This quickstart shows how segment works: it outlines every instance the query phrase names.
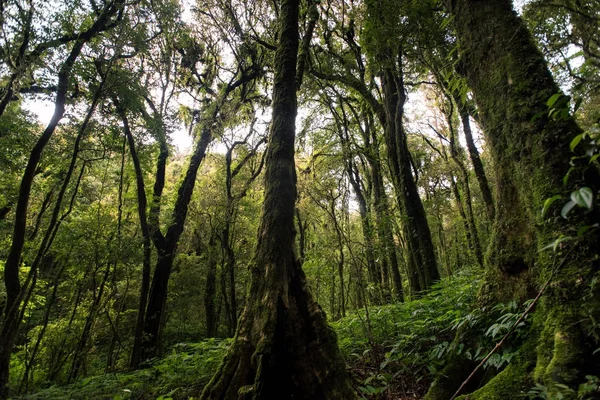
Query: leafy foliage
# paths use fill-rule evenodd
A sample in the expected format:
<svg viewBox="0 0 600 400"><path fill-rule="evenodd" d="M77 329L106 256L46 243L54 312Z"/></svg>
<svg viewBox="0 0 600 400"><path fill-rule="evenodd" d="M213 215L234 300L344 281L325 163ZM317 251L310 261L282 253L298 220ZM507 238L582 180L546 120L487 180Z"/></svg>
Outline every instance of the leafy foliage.
<svg viewBox="0 0 600 400"><path fill-rule="evenodd" d="M183 343L173 346L171 354L163 358L154 360L146 368L133 372L101 375L88 377L72 385L59 387L55 386L42 390L34 394L17 398L36 400L55 400L68 398L75 399L112 399L116 400L137 399L187 399L197 396L214 372L230 344L230 340L208 339L198 343Z"/></svg>

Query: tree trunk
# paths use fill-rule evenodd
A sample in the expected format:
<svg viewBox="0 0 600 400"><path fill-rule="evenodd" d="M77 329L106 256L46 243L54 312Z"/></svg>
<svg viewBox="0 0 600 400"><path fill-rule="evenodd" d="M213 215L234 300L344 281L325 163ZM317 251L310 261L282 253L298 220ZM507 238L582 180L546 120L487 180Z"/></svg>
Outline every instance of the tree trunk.
<svg viewBox="0 0 600 400"><path fill-rule="evenodd" d="M135 170L137 194L138 206L138 214L143 240L143 252L142 279L140 291L140 298L134 336L134 342L131 355L130 364L130 368L135 369L138 367L141 360L141 355L144 321L144 315L146 308L150 285L151 265L151 234L147 217L147 201L143 177L143 173L137 152L134 138L129 125L129 121L124 110L118 109L122 121L124 129L125 136L127 140ZM114 100L119 109L118 101Z"/></svg>
<svg viewBox="0 0 600 400"><path fill-rule="evenodd" d="M381 167L380 155L378 145L378 141L375 135L375 130L369 125L369 129L372 135L372 154L367 159L370 167L372 186L373 208L375 212L375 216L380 247L383 252L379 254L381 258L387 258L389 267L391 272L394 289L394 296L397 301L404 301L404 293L397 254L394 240L392 222L389 218L393 218L389 212L387 196L385 192Z"/></svg>
<svg viewBox="0 0 600 400"><path fill-rule="evenodd" d="M86 356L85 352L92 328L95 321L97 312L99 308L108 278L111 270L110 263L107 263L105 271L97 295L94 296L83 330L73 355L73 360L67 381L69 383L76 379L79 375L81 368L84 364ZM93 282L95 285L95 272L93 278ZM93 289L94 295L96 291L95 286Z"/></svg>
<svg viewBox="0 0 600 400"><path fill-rule="evenodd" d="M399 207L403 216L403 223L405 234L405 238L409 244L409 248L415 260L420 283L420 290L426 290L440 278L435 257L435 253L428 223L412 172L406 134L404 130L402 118L403 118L405 97L402 73L389 66L383 70L382 79L382 84L386 117L386 125L384 130L389 162ZM396 63L390 60L392 66Z"/></svg>
<svg viewBox="0 0 600 400"><path fill-rule="evenodd" d="M480 266L484 266L482 264L481 252L477 253L469 222L466 215L461 194L457 184L454 176L450 176L450 184L452 192L455 198L456 203L459 214L463 223L464 232L466 241L468 246L471 251L472 255L476 259Z"/></svg>
<svg viewBox="0 0 600 400"><path fill-rule="evenodd" d="M348 128L351 123L348 119L345 109L347 105L354 113L354 109L338 95L337 100L340 104L339 112L327 97L323 97L323 101L327 103L335 122L342 149L344 165L345 170L356 197L358 204L362 230L365 243L365 255L369 280L374 287L370 294L371 301L376 304L384 304L389 302L389 286L387 277L389 269L386 256L379 257L381 261L378 267L375 260L374 235L370 212L370 204L367 203L367 196L364 194L369 192L370 188L365 188L354 158L355 156L350 147L351 143ZM339 237L339 227L332 208L329 213L332 218ZM370 147L370 138L368 132L363 132L366 148ZM366 157L372 157L370 154ZM343 258L343 252L341 254Z"/></svg>
<svg viewBox="0 0 600 400"><path fill-rule="evenodd" d="M592 353L600 344L593 334L593 316L600 314L598 289L592 282L597 279L599 231L592 233L575 244L576 251L555 255L563 268L555 272L551 258L537 251L560 233L570 235L578 226L599 220L597 208L584 216L572 216L564 222L545 223L540 212L546 199L559 193L568 198L571 191L584 184L592 189L595 199L600 185L596 168L589 168L579 176L571 176L566 187L561 180L570 168L571 152L568 144L581 131L573 119L548 119L547 100L559 90L524 24L514 11L509 0L450 0L446 3L453 17L462 53L462 68L472 89L497 173L496 192L496 218L487 263L490 277L487 281L491 295L503 301L518 295L533 274L539 274L545 278L554 272L554 283L548 287L532 319L531 330L517 358L484 386L468 397L472 399L504 399L531 388L536 380L547 386L561 383L577 389L587 375L596 375L600 359ZM549 212L555 212L561 208L555 206Z"/></svg>
<svg viewBox="0 0 600 400"><path fill-rule="evenodd" d="M206 284L205 288L204 301L206 320L206 336L209 338L217 336L218 322L218 314L216 308L217 293L216 288L217 262L217 258L215 254L215 241L214 236L211 237L207 251L208 262L208 270L206 278Z"/></svg>
<svg viewBox="0 0 600 400"><path fill-rule="evenodd" d="M477 148L474 142L470 122L469 113L461 109L459 104L459 110L467 147L471 161L486 208L487 213L489 220L493 223L495 216L495 207L492 195L486 174Z"/></svg>
<svg viewBox="0 0 600 400"><path fill-rule="evenodd" d="M191 159L184 179L179 188L176 202L173 210L172 221L168 229L163 242L158 248L158 258L149 294L148 303L144 320L143 336L141 353L142 359L152 358L158 355L161 334L167 297L168 283L176 253L180 236L183 231L188 208L195 184L197 172L204 157L207 149L212 139L212 131L205 127L202 132ZM204 122L210 127L209 121Z"/></svg>
<svg viewBox="0 0 600 400"><path fill-rule="evenodd" d="M457 184L453 182L455 194L461 215L465 221L465 225L468 243L478 264L483 268L483 255L480 242L472 206L472 200L469 181L469 174L463 159L464 152L457 140L453 123L454 108L452 102L452 98L448 95L449 110L446 112L448 127L450 131L450 151L451 157L458 169L459 175ZM461 200L461 190L464 196L464 209Z"/></svg>
<svg viewBox="0 0 600 400"><path fill-rule="evenodd" d="M371 298L377 304L382 304L383 300L380 295L381 289L381 275L378 270L375 260L374 240L373 229L371 220L365 197L362 191L358 171L351 160L346 160L347 165L346 169L358 203L362 230L365 243L365 255L369 277L369 281L374 285L375 290L372 294ZM387 262L381 263L381 268L388 268L387 259L384 255L382 259ZM387 297L385 292L383 297Z"/></svg>
<svg viewBox="0 0 600 400"><path fill-rule="evenodd" d="M280 28L279 42L275 56L275 69L272 124L266 158L265 193L255 260L252 266L252 284L246 307L239 321L235 340L221 366L202 394L201 399L251 399L255 400L280 399L356 399L355 395L350 387L334 333L327 325L324 314L307 290L305 276L294 253L294 212L296 196L296 177L294 161L295 122L297 110L295 78L298 46L298 0L281 0L279 12Z"/></svg>

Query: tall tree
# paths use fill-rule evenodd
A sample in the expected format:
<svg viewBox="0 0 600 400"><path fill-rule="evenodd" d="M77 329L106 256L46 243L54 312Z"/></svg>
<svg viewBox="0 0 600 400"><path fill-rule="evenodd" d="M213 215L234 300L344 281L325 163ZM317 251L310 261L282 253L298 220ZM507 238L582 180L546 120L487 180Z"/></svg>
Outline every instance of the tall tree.
<svg viewBox="0 0 600 400"><path fill-rule="evenodd" d="M22 286L19 277L19 270L22 252L25 242L25 233L27 221L28 207L34 177L44 149L52 136L64 114L72 69L84 46L92 39L114 22L113 17L123 11L123 1L117 0L107 3L99 13L91 26L79 35L59 71L54 111L53 116L32 150L21 181L14 225L11 247L5 264L4 275L7 297L4 310L0 337L2 344L0 348L0 396L7 396L8 391L9 363L13 340L20 323L20 304L27 290L27 285ZM31 270L30 277L36 272Z"/></svg>
<svg viewBox="0 0 600 400"><path fill-rule="evenodd" d="M599 266L597 255L598 230L580 239L573 251L557 255L562 261L555 263L538 250L552 240L557 233L569 235L579 227L598 221L598 210L578 215L554 224L545 223L540 212L546 199L560 193L566 195L585 184L592 192L592 201L596 200L600 182L596 167L575 169L580 173L572 173L565 186L562 179L570 168L571 154L568 143L581 132L573 118L548 118L547 100L559 92L542 55L535 45L528 31L508 0L453 0L445 3L452 16L462 53L461 67L473 92L482 125L493 156L497 174L496 179L497 213L487 262L493 290L490 294L502 299L509 295L519 295L519 289L527 285L528 278L537 273L546 279L551 273L560 284L549 286L533 320L530 333L516 361L511 364L482 388L468 397L495 399L512 397L516 391L529 387L533 377L547 385L559 383L577 388L586 375L597 372L598 356L590 356L599 343L590 327L598 311L598 288L593 286ZM496 281L511 283L502 287ZM549 212L557 212L560 207L555 206Z"/></svg>
<svg viewBox="0 0 600 400"><path fill-rule="evenodd" d="M367 1L367 40L370 55L374 64L372 68L380 78L381 82L384 114L384 135L386 143L387 157L396 193L397 202L403 217L405 236L417 267L419 287L411 288L416 292L427 289L440 278L430 230L423 205L416 186L404 122L404 108L406 100L403 65L403 44L391 41L389 37L394 37L397 24L393 12L396 8L394 2L383 2Z"/></svg>
<svg viewBox="0 0 600 400"><path fill-rule="evenodd" d="M296 175L294 159L295 123L297 110L296 95L296 67L298 56L298 24L299 0L282 0L279 4L279 37L274 64L273 115L265 167L265 193L256 254L252 267L252 281L250 293L245 309L239 321L236 336L227 356L214 377L204 390L201 399L261 399L286 398L311 399L352 399L356 397L349 384L343 361L337 347L335 335L327 325L324 314L307 290L305 277L294 251L294 218L296 194Z"/></svg>

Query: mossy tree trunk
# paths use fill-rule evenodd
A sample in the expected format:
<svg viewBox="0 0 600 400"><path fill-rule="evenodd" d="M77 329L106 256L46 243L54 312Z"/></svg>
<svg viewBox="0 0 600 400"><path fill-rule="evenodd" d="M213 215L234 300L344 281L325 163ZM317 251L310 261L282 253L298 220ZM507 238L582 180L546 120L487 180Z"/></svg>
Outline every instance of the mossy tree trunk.
<svg viewBox="0 0 600 400"><path fill-rule="evenodd" d="M545 199L564 190L560 181L569 168L570 153L568 147L569 137L578 133L578 129L573 122L555 122L542 118L532 123L533 116L547 111L546 100L559 91L548 70L541 54L535 46L525 26L512 9L511 2L505 0L483 1L449 1L450 10L456 19L456 27L460 45L464 52L460 65L473 92L479 113L479 118L493 157L497 176L496 182L497 210L488 259L488 263L507 273L517 273L532 267L536 259L537 241L534 224Z"/></svg>
<svg viewBox="0 0 600 400"><path fill-rule="evenodd" d="M252 267L252 284L246 306L240 318L234 342L218 371L202 394L201 399L356 399L350 386L333 331L327 325L324 313L308 292L305 277L294 251L294 217L296 194L296 176L294 160L295 120L297 111L295 79L298 47L298 0L281 0L279 12L279 41L276 52L274 70L273 114L265 168L265 195L259 229L257 250Z"/></svg>
<svg viewBox="0 0 600 400"><path fill-rule="evenodd" d="M403 217L403 225L406 239L415 261L420 290L426 290L436 281L440 279L430 230L423 205L420 198L415 180L413 176L406 134L403 123L404 105L406 98L402 74L401 66L392 59L387 59L381 77L386 122L384 132L389 164L396 193L397 201ZM417 292L417 288L413 286L413 292Z"/></svg>
<svg viewBox="0 0 600 400"><path fill-rule="evenodd" d="M495 207L492 194L485 170L478 150L475 144L470 123L470 115L465 108L458 104L460 116L466 143L470 158L477 180L483 200L486 206L487 215L490 222L493 222L495 218Z"/></svg>
<svg viewBox="0 0 600 400"><path fill-rule="evenodd" d="M380 78L381 86L382 102L378 116L383 126L387 155L387 159L399 209L402 216L403 233L414 263L409 263L409 281L413 294L427 289L436 281L440 279L432 238L426 215L413 173L409 148L403 120L406 97L404 80L402 44L390 39L399 33L395 32L397 22L392 14L396 12L396 2L378 1L366 1L367 25L366 31L367 53L372 57L373 63L371 67Z"/></svg>
<svg viewBox="0 0 600 400"><path fill-rule="evenodd" d="M512 288L523 285L535 273L548 277L552 268L551 258L537 251L560 233L571 235L580 224L589 224L589 220L598 220L597 210L584 216L573 217L562 223L546 224L540 217L544 200L559 193L568 198L570 192L584 182L596 193L600 186L596 169L588 169L586 176L572 176L567 186L563 185L562 179L569 169L571 155L569 143L581 131L573 119L548 119L546 101L559 90L547 68L546 63L522 21L514 11L510 0L448 0L446 4L453 17L462 54L461 68L465 73L479 110L479 115L496 168L496 218L487 259L488 275L495 277L487 282L492 296L504 301ZM555 276L534 316L529 336L519 354L507 368L468 398L502 399L533 386L533 378L548 385L558 382L576 388L589 375L596 375L600 364L598 357L591 354L600 345L593 335L593 320L600 310L599 291L590 284L596 278L599 265L597 254L598 231L577 243L574 252L555 257L567 257L562 268ZM497 281L513 283L504 288ZM561 208L555 205L549 212L556 212ZM544 116L534 121L535 114Z"/></svg>
<svg viewBox="0 0 600 400"><path fill-rule="evenodd" d="M451 96L448 97L449 110L446 110L448 127L450 131L450 155L458 170L458 180L456 196L459 204L459 208L463 207L460 203L461 201L459 191L464 194L464 209L463 213L466 221L466 228L469 243L476 260L479 265L483 268L483 254L480 241L472 205L472 199L469 180L469 173L463 159L463 150L457 140L455 130L453 126L454 120L453 116L454 114Z"/></svg>
<svg viewBox="0 0 600 400"><path fill-rule="evenodd" d="M371 113L365 113L366 126L365 135L365 142L369 144L369 152L366 158L370 168L372 188L372 208L374 209L378 236L379 238L379 257L386 260L388 262L382 262L381 268L386 268L389 264L394 290L394 297L396 301L404 302L404 291L402 283L397 252L393 234L392 217L389 212L389 207L383 179L381 160L379 149L379 143L372 115Z"/></svg>

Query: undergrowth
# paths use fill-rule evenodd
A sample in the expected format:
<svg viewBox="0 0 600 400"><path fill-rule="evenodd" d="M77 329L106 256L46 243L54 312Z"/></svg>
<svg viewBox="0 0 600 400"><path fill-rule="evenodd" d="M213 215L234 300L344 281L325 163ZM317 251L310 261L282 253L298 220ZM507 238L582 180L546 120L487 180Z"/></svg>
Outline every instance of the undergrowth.
<svg viewBox="0 0 600 400"><path fill-rule="evenodd" d="M432 381L441 374L444 367L451 358L460 357L475 361L481 361L519 317L528 304L519 305L515 302L497 305L490 310L476 305L477 294L481 283L481 271L474 269L464 271L435 285L432 289L418 299L403 303L364 310L332 324L338 334L338 342L350 365L359 395L369 399L406 399L423 398ZM492 375L507 365L514 356L527 330L528 318L517 327L507 344L486 362L485 367ZM470 340L465 343L457 333L467 331Z"/></svg>
<svg viewBox="0 0 600 400"><path fill-rule="evenodd" d="M479 308L476 301L481 282L481 270L466 270L450 278L445 279L419 298L408 302L361 310L332 324L338 336L338 343L348 362L357 392L365 399L392 399L396 400L422 398L431 384L451 358L461 357L475 361L483 359L498 340L507 332L526 306L514 303L499 304L491 309ZM195 344L181 344L174 346L171 353L142 370L86 378L73 385L47 388L34 394L20 397L24 399L162 399L193 399L199 395L203 387L213 375L226 352L230 340L209 339ZM528 320L524 319L498 353L491 357L486 364L488 371L497 372L509 363L525 334ZM456 333L469 331L469 343L464 343Z"/></svg>
<svg viewBox="0 0 600 400"><path fill-rule="evenodd" d="M211 378L224 356L231 341L230 339L208 339L199 343L191 344L186 343L173 346L172 353L163 358L156 360L146 368L132 372L111 374L89 377L71 385L60 387L51 387L30 395L19 397L21 399L42 400L76 399L111 399L115 400L140 399L155 399L166 400L189 399L199 396L202 389Z"/></svg>

